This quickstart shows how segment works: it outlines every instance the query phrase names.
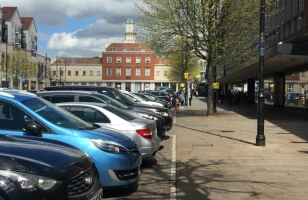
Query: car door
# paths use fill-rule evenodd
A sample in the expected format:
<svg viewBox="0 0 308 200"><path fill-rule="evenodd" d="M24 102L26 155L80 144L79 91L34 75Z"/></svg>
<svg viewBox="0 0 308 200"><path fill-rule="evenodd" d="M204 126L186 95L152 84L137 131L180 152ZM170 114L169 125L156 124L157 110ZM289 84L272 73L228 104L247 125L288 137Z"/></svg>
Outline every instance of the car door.
<svg viewBox="0 0 308 200"><path fill-rule="evenodd" d="M25 132L24 128L27 123L34 122L40 125L44 137L48 138L51 132L49 129L33 117L24 111L24 110L17 106L11 103L6 101L0 100L0 134L18 135L21 136L34 136L33 134Z"/></svg>

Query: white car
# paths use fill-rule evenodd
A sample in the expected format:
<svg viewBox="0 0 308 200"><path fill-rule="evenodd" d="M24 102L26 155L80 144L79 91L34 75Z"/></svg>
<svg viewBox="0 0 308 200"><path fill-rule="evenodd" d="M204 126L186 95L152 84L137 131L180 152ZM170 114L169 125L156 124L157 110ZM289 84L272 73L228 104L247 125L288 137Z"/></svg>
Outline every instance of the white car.
<svg viewBox="0 0 308 200"><path fill-rule="evenodd" d="M82 102L73 102L69 103L59 103L55 105L61 107L75 115L83 120L88 122L92 124L96 124L100 126L108 127L117 130L130 137L134 140L139 147L143 158L146 158L151 156L155 156L156 152L160 149L161 144L161 139L158 137L157 132L156 124L155 120L150 120L139 118L124 111L120 109L110 105L100 103Z"/></svg>
<svg viewBox="0 0 308 200"><path fill-rule="evenodd" d="M132 99L136 102L138 103L150 105L155 106L159 106L163 107L164 105L161 103L151 101L147 101L143 99L138 96L127 91L121 90L122 93L128 97Z"/></svg>

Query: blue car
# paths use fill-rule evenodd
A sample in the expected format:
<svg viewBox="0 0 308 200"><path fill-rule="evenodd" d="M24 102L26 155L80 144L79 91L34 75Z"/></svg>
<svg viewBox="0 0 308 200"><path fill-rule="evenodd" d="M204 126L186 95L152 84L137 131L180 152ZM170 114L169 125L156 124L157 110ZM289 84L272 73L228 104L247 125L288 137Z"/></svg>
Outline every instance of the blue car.
<svg viewBox="0 0 308 200"><path fill-rule="evenodd" d="M142 157L140 153L139 148L133 140L127 136L114 130L93 125L86 122L78 118L72 114L37 96L16 92L12 93L0 92L0 134L4 134L24 136L35 136L57 140L70 144L78 148L88 154L94 162L98 170L100 181L104 188L111 187L135 185L140 176L140 165L142 161Z"/></svg>

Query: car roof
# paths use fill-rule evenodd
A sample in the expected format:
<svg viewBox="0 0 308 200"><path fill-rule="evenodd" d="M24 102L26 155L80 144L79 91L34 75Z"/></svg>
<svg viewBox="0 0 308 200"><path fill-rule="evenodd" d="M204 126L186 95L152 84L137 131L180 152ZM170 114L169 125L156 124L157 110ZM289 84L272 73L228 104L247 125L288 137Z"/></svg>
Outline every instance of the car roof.
<svg viewBox="0 0 308 200"><path fill-rule="evenodd" d="M44 94L59 93L70 93L77 94L75 93L82 94L100 94L96 91L85 91L79 90L81 91L77 90L55 90L51 91L41 91L36 93L39 94Z"/></svg>
<svg viewBox="0 0 308 200"><path fill-rule="evenodd" d="M94 106L104 107L109 105L104 103L90 102L63 102L61 103L56 103L56 105L68 105L66 104L75 105L80 105L87 106L87 105Z"/></svg>
<svg viewBox="0 0 308 200"><path fill-rule="evenodd" d="M29 99L38 98L40 98L35 95L36 94L21 92L9 92L2 90L4 91L0 91L0 98L3 97L1 98L10 99L14 99L18 101L29 100Z"/></svg>

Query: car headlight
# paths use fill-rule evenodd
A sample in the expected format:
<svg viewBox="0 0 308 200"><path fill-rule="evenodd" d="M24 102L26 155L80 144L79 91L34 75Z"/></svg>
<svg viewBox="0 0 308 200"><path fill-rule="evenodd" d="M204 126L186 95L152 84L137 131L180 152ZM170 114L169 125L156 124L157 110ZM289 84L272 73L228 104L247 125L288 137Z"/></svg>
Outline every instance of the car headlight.
<svg viewBox="0 0 308 200"><path fill-rule="evenodd" d="M91 139L90 141L98 148L102 150L102 151L106 151L106 152L119 154L122 153L129 153L130 151L125 147L118 143L110 141L108 141L100 139Z"/></svg>
<svg viewBox="0 0 308 200"><path fill-rule="evenodd" d="M38 189L46 191L51 190L58 182L56 180L44 177L31 174L29 174L17 172L6 170L0 170L0 176L4 177L12 182L16 184L21 188L27 190L34 190Z"/></svg>
<svg viewBox="0 0 308 200"><path fill-rule="evenodd" d="M139 115L147 119L153 120L157 120L157 118L147 114L139 113L138 112Z"/></svg>
<svg viewBox="0 0 308 200"><path fill-rule="evenodd" d="M160 114L163 116L168 116L170 115L166 112L161 112Z"/></svg>

